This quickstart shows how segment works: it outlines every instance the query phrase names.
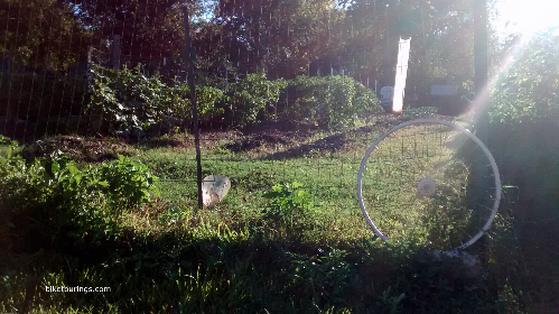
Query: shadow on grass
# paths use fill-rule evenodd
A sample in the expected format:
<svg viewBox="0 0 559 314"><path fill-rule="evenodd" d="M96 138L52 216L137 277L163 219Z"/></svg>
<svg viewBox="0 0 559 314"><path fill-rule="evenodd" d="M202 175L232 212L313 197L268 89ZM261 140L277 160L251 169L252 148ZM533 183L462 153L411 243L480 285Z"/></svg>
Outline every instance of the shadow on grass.
<svg viewBox="0 0 559 314"><path fill-rule="evenodd" d="M364 241L357 243L340 243L334 247L325 247L315 243L301 243L293 239L274 240L255 235L239 239L225 233L205 238L190 234L170 232L156 236L124 235L116 240L84 243L76 245L61 242L36 251L9 255L3 261L4 294L3 309L18 309L23 312L41 306L60 310L70 308L93 312L136 313L203 313L256 313L278 311L284 313L307 313L351 311L356 313L431 312L451 312L458 308L465 312L492 312L498 309L498 290L490 276L472 272L460 259L448 257L436 257L432 254L406 246L386 247L374 241ZM48 293L46 287L109 287L111 292L97 293Z"/></svg>
<svg viewBox="0 0 559 314"><path fill-rule="evenodd" d="M352 129L338 133L335 133L321 139L305 144L301 144L287 149L283 151L275 152L259 158L262 160L281 160L299 158L314 153L323 154L334 153L353 145L357 138L367 138L371 136L375 137L386 131L397 124L404 121L404 117L400 116L395 116L390 114L378 117L374 124ZM260 145L265 144L262 140L256 144ZM254 145L248 149L257 147ZM366 144L372 144L372 142Z"/></svg>

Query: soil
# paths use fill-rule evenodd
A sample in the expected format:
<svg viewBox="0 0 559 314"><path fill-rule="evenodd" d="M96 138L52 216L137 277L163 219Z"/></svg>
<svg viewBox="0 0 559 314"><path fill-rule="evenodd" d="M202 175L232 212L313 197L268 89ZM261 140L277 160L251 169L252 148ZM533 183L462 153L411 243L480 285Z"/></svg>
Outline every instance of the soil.
<svg viewBox="0 0 559 314"><path fill-rule="evenodd" d="M324 152L336 152L352 142L353 137L369 133L373 130L384 131L406 119L402 116L397 116L390 114L383 114L373 118L369 125L336 133L318 140L310 141L317 131L321 130L319 125L281 121L277 122L264 122L249 129L221 131L211 130L202 130L199 135L201 148L210 148L219 144L224 148L233 152L245 152L253 150L263 150L268 153L262 159L281 159L297 157L313 151ZM141 147L170 147L191 148L195 146L194 135L190 134L186 135L179 134L162 136L146 139L115 137L107 137L97 133L91 136L65 135L52 136L35 140L30 135L34 132L33 126L29 125L27 130L25 123L16 123L6 124L0 121L0 133L11 138L27 144L21 154L28 160L38 157L44 157L58 150L68 154L77 161L94 162L116 159L118 155L133 155L135 150L129 146L136 143ZM435 118L446 118L441 115Z"/></svg>

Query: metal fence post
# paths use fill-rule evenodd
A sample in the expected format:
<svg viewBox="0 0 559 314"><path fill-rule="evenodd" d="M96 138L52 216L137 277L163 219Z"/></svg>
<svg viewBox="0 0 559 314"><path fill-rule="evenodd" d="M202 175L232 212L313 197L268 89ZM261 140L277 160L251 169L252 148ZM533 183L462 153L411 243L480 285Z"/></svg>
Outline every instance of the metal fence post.
<svg viewBox="0 0 559 314"><path fill-rule="evenodd" d="M191 43L190 36L189 14L187 4L183 6L185 30L186 52L183 56L183 62L188 66L187 78L191 96L193 124L196 152L197 171L198 203L198 209L203 209L202 190L202 177L201 158L199 134L198 120L197 109L194 70L195 66L194 62L195 56L194 48Z"/></svg>

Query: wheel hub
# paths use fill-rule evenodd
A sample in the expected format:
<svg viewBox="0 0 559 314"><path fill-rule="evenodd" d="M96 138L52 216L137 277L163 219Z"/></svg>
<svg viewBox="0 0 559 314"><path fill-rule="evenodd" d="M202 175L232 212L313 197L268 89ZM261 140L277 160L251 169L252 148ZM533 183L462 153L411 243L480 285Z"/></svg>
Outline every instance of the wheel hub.
<svg viewBox="0 0 559 314"><path fill-rule="evenodd" d="M424 178L419 181L417 188L419 193L424 196L429 197L431 196L436 192L437 188L434 180L433 180L429 178Z"/></svg>

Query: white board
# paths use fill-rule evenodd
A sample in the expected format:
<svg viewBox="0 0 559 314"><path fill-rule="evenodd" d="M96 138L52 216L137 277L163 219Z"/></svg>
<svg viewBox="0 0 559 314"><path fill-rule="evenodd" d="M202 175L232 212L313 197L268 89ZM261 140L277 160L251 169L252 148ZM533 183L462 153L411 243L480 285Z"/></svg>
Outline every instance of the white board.
<svg viewBox="0 0 559 314"><path fill-rule="evenodd" d="M396 71L394 91L393 102L393 112L398 113L402 112L404 99L407 76L408 65L409 59L411 38L405 39L400 38L399 43L398 57L398 61Z"/></svg>

